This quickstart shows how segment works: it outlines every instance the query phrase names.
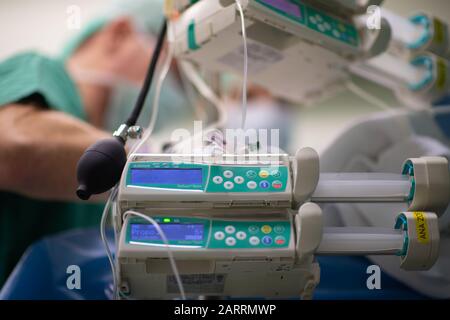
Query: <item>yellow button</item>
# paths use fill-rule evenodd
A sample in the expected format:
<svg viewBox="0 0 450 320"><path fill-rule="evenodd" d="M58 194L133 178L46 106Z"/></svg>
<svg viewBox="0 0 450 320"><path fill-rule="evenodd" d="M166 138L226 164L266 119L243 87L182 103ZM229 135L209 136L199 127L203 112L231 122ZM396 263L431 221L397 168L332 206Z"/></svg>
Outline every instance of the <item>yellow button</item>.
<svg viewBox="0 0 450 320"><path fill-rule="evenodd" d="M267 178L269 176L269 172L265 170L261 170L259 173L259 176L262 178Z"/></svg>
<svg viewBox="0 0 450 320"><path fill-rule="evenodd" d="M267 225L265 225L261 227L262 232L265 234L269 234L272 230L271 226Z"/></svg>

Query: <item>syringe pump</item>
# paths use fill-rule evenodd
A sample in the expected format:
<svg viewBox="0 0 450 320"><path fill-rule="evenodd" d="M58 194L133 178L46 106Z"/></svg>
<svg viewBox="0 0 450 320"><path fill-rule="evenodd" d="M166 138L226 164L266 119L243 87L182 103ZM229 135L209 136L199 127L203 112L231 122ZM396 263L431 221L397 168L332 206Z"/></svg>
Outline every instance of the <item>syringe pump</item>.
<svg viewBox="0 0 450 320"><path fill-rule="evenodd" d="M448 205L450 180L447 160L442 158L408 159L400 175L319 174L319 160L315 151L309 148L300 150L294 158L284 154L253 157L232 156L193 158L187 155L161 155L139 154L133 155L124 172L120 185L115 218L120 235L118 246L118 282L122 297L145 299L180 297L180 287L169 257L173 257L186 297L193 298L200 296L279 298L296 297L311 298L320 278L320 269L314 255L399 255L401 267L407 270L428 270L438 257L439 233L437 217ZM322 211L318 204L327 202L406 202L409 207L408 212L399 213L391 229L369 228L327 228L323 226ZM159 232L167 237L168 247ZM156 225L144 218L151 217Z"/></svg>

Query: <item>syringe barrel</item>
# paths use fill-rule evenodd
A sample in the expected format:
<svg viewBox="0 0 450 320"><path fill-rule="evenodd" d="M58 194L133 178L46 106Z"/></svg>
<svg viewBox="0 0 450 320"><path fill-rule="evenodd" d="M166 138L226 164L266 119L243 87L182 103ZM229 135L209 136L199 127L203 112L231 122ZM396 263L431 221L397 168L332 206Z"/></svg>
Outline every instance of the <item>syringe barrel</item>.
<svg viewBox="0 0 450 320"><path fill-rule="evenodd" d="M408 202L411 192L412 182L409 176L397 174L363 173L324 173L320 175L318 184L312 196L312 202L322 202Z"/></svg>
<svg viewBox="0 0 450 320"><path fill-rule="evenodd" d="M404 231L384 228L362 227L330 227L324 229L324 231L321 243L316 252L319 255L395 255L402 251L404 244Z"/></svg>

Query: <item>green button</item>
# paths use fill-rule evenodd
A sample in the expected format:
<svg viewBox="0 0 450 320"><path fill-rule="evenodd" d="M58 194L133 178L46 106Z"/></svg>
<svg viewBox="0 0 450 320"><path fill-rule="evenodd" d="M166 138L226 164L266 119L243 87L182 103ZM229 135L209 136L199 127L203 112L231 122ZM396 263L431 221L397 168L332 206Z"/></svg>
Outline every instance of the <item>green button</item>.
<svg viewBox="0 0 450 320"><path fill-rule="evenodd" d="M255 234L259 231L259 230L258 226L253 225L248 228L248 229L250 233Z"/></svg>
<svg viewBox="0 0 450 320"><path fill-rule="evenodd" d="M257 173L255 171L251 170L250 170L246 172L246 176L251 179L255 178L257 175Z"/></svg>
<svg viewBox="0 0 450 320"><path fill-rule="evenodd" d="M274 228L275 233L279 233L277 234L283 233L285 229L284 226L280 225L276 225Z"/></svg>

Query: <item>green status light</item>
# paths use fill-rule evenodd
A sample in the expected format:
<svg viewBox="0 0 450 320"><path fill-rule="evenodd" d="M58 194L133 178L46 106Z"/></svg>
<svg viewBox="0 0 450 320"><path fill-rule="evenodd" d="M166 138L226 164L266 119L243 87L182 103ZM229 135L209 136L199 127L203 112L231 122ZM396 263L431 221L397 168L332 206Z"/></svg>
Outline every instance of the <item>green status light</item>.
<svg viewBox="0 0 450 320"><path fill-rule="evenodd" d="M165 223L170 223L171 221L171 219L169 218L164 218L163 221Z"/></svg>

